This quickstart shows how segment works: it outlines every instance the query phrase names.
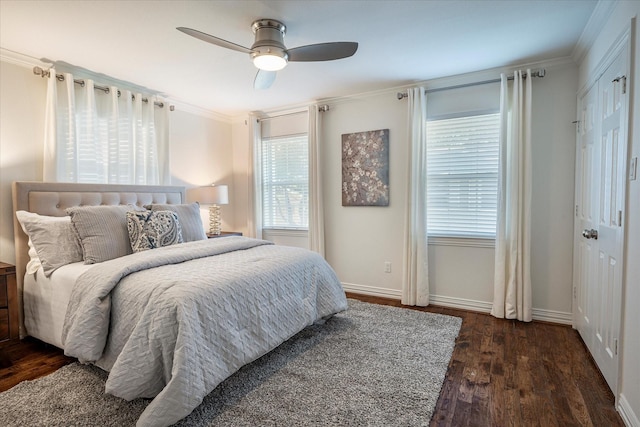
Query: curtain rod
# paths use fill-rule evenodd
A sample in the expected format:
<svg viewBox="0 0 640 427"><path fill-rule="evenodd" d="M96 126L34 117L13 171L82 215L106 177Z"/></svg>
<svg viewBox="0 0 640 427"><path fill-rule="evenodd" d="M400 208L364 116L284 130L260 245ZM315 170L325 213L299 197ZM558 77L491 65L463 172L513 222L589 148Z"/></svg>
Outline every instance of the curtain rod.
<svg viewBox="0 0 640 427"><path fill-rule="evenodd" d="M45 70L40 67L36 66L33 69L33 73L42 77L51 77L51 73L49 70ZM100 90L106 93L110 93L110 88L106 86L94 85L94 89ZM78 79L74 79L74 83L78 84L84 87L85 83L84 80ZM59 81L64 81L65 78L63 74L56 74L55 78ZM163 108L165 104L162 102L154 102L154 105ZM170 112L175 110L174 105L169 105ZM142 102L148 103L149 102L147 98L142 98ZM120 90L118 90L118 96L122 95L121 94ZM132 94L132 99L135 99L135 95Z"/></svg>
<svg viewBox="0 0 640 427"><path fill-rule="evenodd" d="M439 88L430 89L426 89L424 93L430 93L442 91L475 86L500 82L502 79L491 79L493 80L488 80L476 82L457 85ZM546 69L539 69L531 72L531 77L538 77L543 78L546 74ZM401 100L408 97L408 92L397 92L397 99ZM508 76L506 80L513 80L515 76ZM524 73L524 78L526 78L528 74Z"/></svg>

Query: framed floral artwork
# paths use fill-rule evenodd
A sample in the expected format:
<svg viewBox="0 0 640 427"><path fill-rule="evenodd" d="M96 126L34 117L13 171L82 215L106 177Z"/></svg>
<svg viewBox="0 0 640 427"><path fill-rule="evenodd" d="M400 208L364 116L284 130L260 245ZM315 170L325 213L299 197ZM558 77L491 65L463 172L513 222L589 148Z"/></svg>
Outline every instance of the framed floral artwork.
<svg viewBox="0 0 640 427"><path fill-rule="evenodd" d="M342 134L342 206L389 206L389 129L378 130L346 134Z"/></svg>

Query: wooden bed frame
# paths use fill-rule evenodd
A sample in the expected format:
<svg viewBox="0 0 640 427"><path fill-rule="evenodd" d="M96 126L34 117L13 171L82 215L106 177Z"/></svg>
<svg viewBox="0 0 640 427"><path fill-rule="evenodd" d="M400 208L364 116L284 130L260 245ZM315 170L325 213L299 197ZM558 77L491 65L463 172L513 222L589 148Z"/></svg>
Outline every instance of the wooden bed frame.
<svg viewBox="0 0 640 427"><path fill-rule="evenodd" d="M139 206L155 203L162 204L178 204L186 202L186 191L184 186L163 186L65 183L49 182L13 182L12 186L14 211L23 210L47 216L65 216L67 208L77 206L115 205L132 204ZM16 266L20 322L20 337L24 338L26 334L23 321L23 280L29 259L28 252L28 237L23 231L14 213L13 217Z"/></svg>

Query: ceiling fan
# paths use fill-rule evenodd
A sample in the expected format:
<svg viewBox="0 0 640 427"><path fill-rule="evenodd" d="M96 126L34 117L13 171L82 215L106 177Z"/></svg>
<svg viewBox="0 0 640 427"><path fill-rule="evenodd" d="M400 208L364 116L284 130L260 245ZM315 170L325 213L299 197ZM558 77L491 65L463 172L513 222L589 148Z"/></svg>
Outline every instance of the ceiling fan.
<svg viewBox="0 0 640 427"><path fill-rule="evenodd" d="M326 61L340 59L352 56L357 51L358 43L354 42L333 42L314 44L287 49L284 43L284 36L287 30L283 23L274 19L258 19L252 23L251 27L255 37L255 41L251 48L245 47L191 28L177 27L179 31L204 41L226 48L250 54L254 64L259 69L254 81L254 89L268 89L275 80L277 70L283 69L289 61L307 62L312 61Z"/></svg>

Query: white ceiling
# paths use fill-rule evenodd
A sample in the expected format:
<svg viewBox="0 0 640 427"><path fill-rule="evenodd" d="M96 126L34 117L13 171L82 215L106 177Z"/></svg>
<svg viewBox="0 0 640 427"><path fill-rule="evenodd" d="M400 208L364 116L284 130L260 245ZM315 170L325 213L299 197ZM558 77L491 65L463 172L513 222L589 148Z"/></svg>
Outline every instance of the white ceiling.
<svg viewBox="0 0 640 427"><path fill-rule="evenodd" d="M315 99L348 95L410 84L415 82L498 67L520 64L570 55L596 5L597 0L427 1L103 1L28 1L0 0L0 48L37 58L68 63L161 92L176 100L230 116L250 111L302 104ZM249 25L257 18L273 18L283 21L287 27L285 42L288 47L334 41L358 41L359 49L353 57L331 62L291 63L281 71L272 87L264 92L252 89L256 70L247 55L206 43L177 31L178 25L193 28L245 46L251 46L254 38Z"/></svg>

